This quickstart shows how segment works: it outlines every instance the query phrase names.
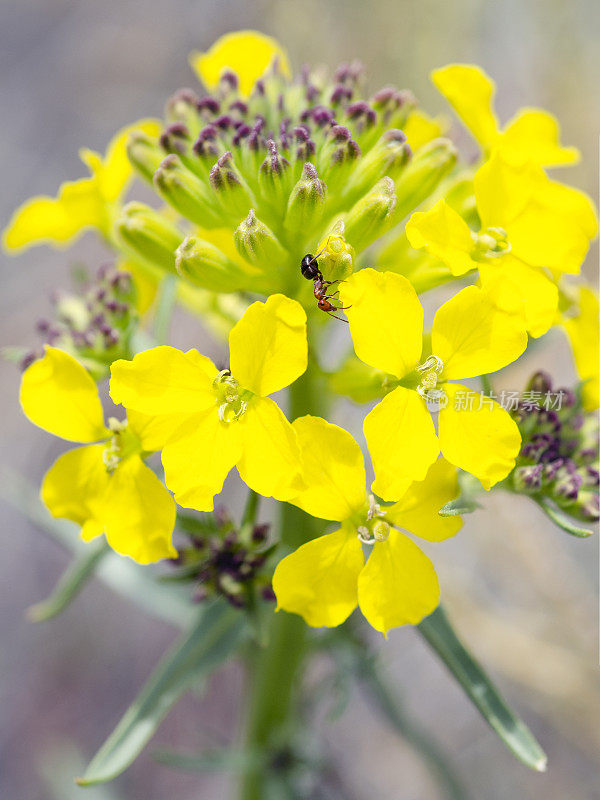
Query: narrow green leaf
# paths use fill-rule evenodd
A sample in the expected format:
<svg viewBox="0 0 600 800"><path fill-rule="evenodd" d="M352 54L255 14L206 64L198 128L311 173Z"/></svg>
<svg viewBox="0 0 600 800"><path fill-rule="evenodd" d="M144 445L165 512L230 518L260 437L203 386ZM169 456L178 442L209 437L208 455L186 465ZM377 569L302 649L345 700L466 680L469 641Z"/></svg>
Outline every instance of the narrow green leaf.
<svg viewBox="0 0 600 800"><path fill-rule="evenodd" d="M445 504L442 508L439 509L438 514L443 517L447 517L471 513L482 506L475 501L463 496L459 496L458 498Z"/></svg>
<svg viewBox="0 0 600 800"><path fill-rule="evenodd" d="M149 679L136 699L123 716L112 733L90 763L83 776L77 779L78 785L85 786L107 782L122 773L135 759L145 747L166 715L181 696L190 689L195 682L206 676L231 654L240 643L244 624L243 616L224 603L218 602L203 609L190 631L170 650Z"/></svg>
<svg viewBox="0 0 600 800"><path fill-rule="evenodd" d="M98 564L110 549L104 540L100 540L87 545L86 550L74 559L57 583L52 593L46 600L32 606L26 612L29 619L34 622L46 621L56 616L66 609L83 588L89 578L93 575Z"/></svg>
<svg viewBox="0 0 600 800"><path fill-rule="evenodd" d="M547 516L560 528L571 535L580 538L586 538L593 535L595 531L581 527L575 523L559 510L553 506L546 498L540 498L535 501Z"/></svg>
<svg viewBox="0 0 600 800"><path fill-rule="evenodd" d="M511 711L482 667L459 640L441 606L418 625L419 631L445 664L485 719L515 756L530 768L540 771L546 770L547 757L534 737L523 721Z"/></svg>

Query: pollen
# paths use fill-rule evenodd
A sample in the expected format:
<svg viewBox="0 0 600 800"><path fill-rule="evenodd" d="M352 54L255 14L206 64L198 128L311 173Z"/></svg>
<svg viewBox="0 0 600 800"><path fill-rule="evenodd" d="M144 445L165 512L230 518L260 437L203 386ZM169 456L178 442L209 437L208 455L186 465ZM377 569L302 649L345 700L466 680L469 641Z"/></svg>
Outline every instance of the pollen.
<svg viewBox="0 0 600 800"><path fill-rule="evenodd" d="M218 413L220 421L227 424L238 420L245 412L247 408L247 402L241 395L239 383L231 374L229 370L223 369L217 376L213 382L213 386L218 404Z"/></svg>

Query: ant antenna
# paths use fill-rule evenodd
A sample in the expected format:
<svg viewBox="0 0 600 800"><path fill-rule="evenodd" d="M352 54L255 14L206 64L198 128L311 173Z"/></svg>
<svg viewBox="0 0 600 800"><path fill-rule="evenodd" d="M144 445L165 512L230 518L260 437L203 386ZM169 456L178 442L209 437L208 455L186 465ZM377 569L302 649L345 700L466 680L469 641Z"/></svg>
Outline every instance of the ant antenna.
<svg viewBox="0 0 600 800"><path fill-rule="evenodd" d="M320 252L313 256L313 257L308 263L308 264L312 264L314 262L324 253L327 248L329 242L332 237L332 235L330 235L327 240L325 245Z"/></svg>

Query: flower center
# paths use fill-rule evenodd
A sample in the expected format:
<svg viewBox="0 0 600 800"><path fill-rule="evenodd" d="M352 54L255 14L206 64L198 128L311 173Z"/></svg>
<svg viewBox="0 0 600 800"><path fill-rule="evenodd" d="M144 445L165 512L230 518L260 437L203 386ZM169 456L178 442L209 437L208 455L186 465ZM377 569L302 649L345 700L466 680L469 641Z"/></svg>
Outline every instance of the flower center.
<svg viewBox="0 0 600 800"><path fill-rule="evenodd" d="M369 508L365 524L358 525L358 538L363 544L372 545L379 541L385 541L389 536L391 528L388 522L384 518L384 513L379 504L376 503L372 493L369 497Z"/></svg>
<svg viewBox="0 0 600 800"><path fill-rule="evenodd" d="M506 231L499 227L489 227L474 235L474 247L472 253L472 257L476 260L481 260L500 257L507 254L511 251L511 246L508 240Z"/></svg>
<svg viewBox="0 0 600 800"><path fill-rule="evenodd" d="M416 389L420 396L426 400L431 401L438 401L446 396L443 388L437 388L437 384L444 367L443 361L437 355L431 355L420 365L416 368L417 372L421 373L421 379L419 384Z"/></svg>
<svg viewBox="0 0 600 800"><path fill-rule="evenodd" d="M111 416L108 420L108 427L111 431L112 435L105 445L103 451L103 461L107 472L111 474L114 472L122 460L124 453L123 433L126 431L128 424L127 420L121 421Z"/></svg>
<svg viewBox="0 0 600 800"><path fill-rule="evenodd" d="M232 377L229 369L223 369L213 381L213 386L216 395L218 407L218 414L221 422L228 424L237 420L244 414L247 408L247 402L243 397L244 392L240 392L239 383L236 379Z"/></svg>

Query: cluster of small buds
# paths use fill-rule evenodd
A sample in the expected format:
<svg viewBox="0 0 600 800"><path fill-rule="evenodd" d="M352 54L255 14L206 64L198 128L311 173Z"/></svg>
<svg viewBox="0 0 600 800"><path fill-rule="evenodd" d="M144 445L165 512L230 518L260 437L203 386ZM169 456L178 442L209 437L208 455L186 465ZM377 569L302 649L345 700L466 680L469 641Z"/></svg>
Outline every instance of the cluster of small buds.
<svg viewBox="0 0 600 800"><path fill-rule="evenodd" d="M217 291L285 291L293 296L306 290L297 267L305 252L315 252L315 245L343 222L347 243L359 254L423 201L454 166L457 154L449 141L440 138L420 147L414 156L402 128L417 105L411 93L386 87L367 99L362 95L363 71L357 64L343 65L328 79L322 71L303 70L294 81L283 75L275 62L270 72L256 83L249 97L240 96L236 75L225 71L213 95L201 97L191 89L180 90L167 102L165 128L157 139L136 132L128 145L129 160L165 201L185 219L205 230L230 228L237 253L226 252L201 238L196 229L177 252L175 264L166 257L164 265L200 287ZM143 212L138 202L133 209L127 205L116 227L124 245L147 261L165 236L164 253L173 253L172 238L178 233L158 220L152 225L150 208ZM139 231L140 215L148 223Z"/></svg>
<svg viewBox="0 0 600 800"><path fill-rule="evenodd" d="M103 265L91 281L86 281L85 291L81 294L58 291L53 297L54 314L52 320L42 319L37 322L36 329L43 339L43 343L65 350L83 362L97 379L103 377L113 360L123 357L130 357L129 342L137 321L134 299L134 286L130 273L115 268L110 265ZM43 356L43 349L29 351L22 359L21 365L24 370L34 361Z"/></svg>
<svg viewBox="0 0 600 800"><path fill-rule="evenodd" d="M223 597L236 608L247 608L258 596L266 601L274 601L274 596L266 569L266 562L273 549L268 543L269 526L265 524L254 525L249 530L237 528L224 509L216 509L211 518L211 525L197 526L188 519L184 529L190 540L190 546L179 548L179 555L173 562L182 577L195 582L194 599L198 602L217 596Z"/></svg>
<svg viewBox="0 0 600 800"><path fill-rule="evenodd" d="M560 410L549 410L531 401L523 402L511 412L521 431L523 443L511 479L514 490L524 494L549 497L561 508L577 519L596 522L599 518L599 465L598 419L594 414L586 414L576 393L569 389L555 390L562 394L563 399ZM527 388L532 393L546 394L552 390L552 380L545 372L538 372L530 380Z"/></svg>

